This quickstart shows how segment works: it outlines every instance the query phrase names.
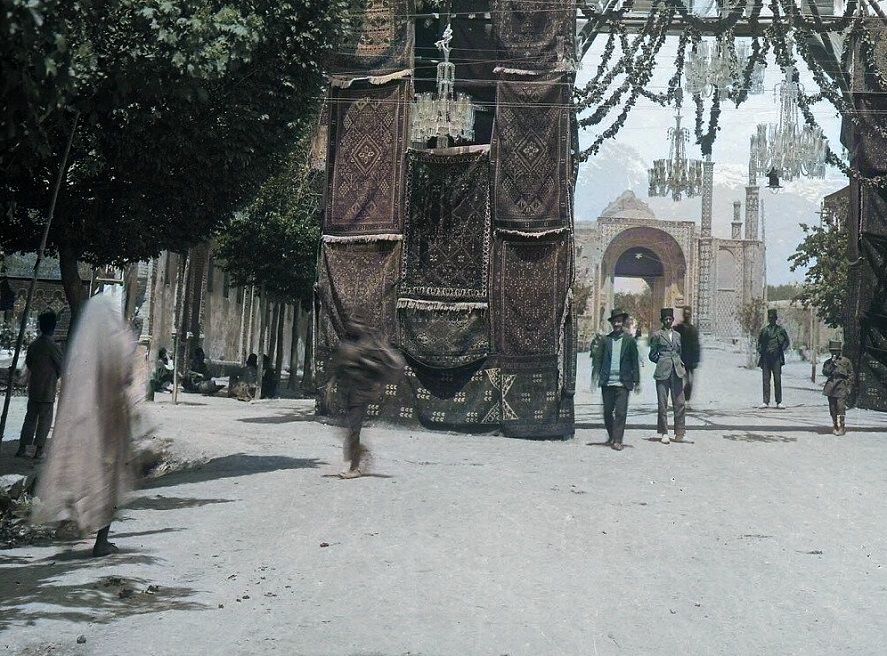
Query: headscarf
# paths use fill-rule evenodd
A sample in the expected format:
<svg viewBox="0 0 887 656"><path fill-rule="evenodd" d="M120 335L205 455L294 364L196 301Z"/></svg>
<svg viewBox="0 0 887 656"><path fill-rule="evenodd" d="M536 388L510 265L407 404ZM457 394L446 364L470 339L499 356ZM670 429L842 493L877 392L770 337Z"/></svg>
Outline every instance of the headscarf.
<svg viewBox="0 0 887 656"><path fill-rule="evenodd" d="M134 347L131 337L113 300L97 295L86 302L76 329L67 349L60 401L54 431L37 489L40 501L35 509L34 522L49 523L68 518L77 524L82 534L92 533L110 524L118 504L133 484L131 445L135 393L132 374Z"/></svg>

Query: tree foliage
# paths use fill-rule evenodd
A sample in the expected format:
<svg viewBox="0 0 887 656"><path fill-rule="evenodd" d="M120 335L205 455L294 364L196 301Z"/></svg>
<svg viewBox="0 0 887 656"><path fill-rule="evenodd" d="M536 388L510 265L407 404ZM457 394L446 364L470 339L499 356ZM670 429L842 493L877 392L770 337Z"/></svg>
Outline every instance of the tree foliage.
<svg viewBox="0 0 887 656"><path fill-rule="evenodd" d="M741 305L738 310L737 317L743 335L756 339L764 325L765 313L765 305L762 299L753 299ZM773 300L782 300L780 299L770 299Z"/></svg>
<svg viewBox="0 0 887 656"><path fill-rule="evenodd" d="M844 302L847 294L849 275L849 252L848 233L846 227L838 223L827 223L821 226L800 225L805 235L795 252L788 258L791 263L790 270L794 271L800 268L806 269L804 282L795 299L816 309L816 314L828 325L833 328L841 326L844 321Z"/></svg>
<svg viewBox="0 0 887 656"><path fill-rule="evenodd" d="M641 293L631 292L616 292L614 295L614 308L619 308L626 312L635 319L640 327L644 327L648 329L655 329L659 326L649 326L649 323L652 311L652 293L647 285Z"/></svg>
<svg viewBox="0 0 887 656"><path fill-rule="evenodd" d="M0 73L0 115L5 119L0 140L0 199L6 219L0 224L0 247L12 252L36 249L54 180L75 114L81 117L48 245L64 260L81 259L97 264L121 264L154 256L164 249L182 250L204 239L236 209L247 203L287 156L319 94L324 54L337 46L342 0L322 0L315 3L263 0L0 0Z"/></svg>
<svg viewBox="0 0 887 656"><path fill-rule="evenodd" d="M790 284L772 285L767 285L767 301L795 300L800 290L798 285L794 283L788 283Z"/></svg>

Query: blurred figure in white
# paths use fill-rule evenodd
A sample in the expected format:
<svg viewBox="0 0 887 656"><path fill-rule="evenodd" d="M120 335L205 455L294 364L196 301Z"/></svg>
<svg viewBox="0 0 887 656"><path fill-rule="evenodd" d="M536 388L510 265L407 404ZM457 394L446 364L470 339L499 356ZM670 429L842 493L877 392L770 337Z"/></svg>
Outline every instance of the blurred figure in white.
<svg viewBox="0 0 887 656"><path fill-rule="evenodd" d="M63 383L53 437L48 448L47 461L37 486L39 500L33 518L36 523L52 523L67 519L73 521L83 535L97 534L92 556L102 556L117 552L117 547L107 540L110 524L119 504L134 482L132 467L132 439L137 399L142 395L133 385L134 342L122 319L118 305L108 296L96 296L86 302L66 353L65 369L67 376Z"/></svg>

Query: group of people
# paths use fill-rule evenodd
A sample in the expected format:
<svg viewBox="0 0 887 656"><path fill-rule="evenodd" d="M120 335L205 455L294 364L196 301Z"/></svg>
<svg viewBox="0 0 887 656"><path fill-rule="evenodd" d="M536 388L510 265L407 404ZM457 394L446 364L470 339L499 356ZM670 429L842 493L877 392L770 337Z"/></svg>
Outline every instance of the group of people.
<svg viewBox="0 0 887 656"><path fill-rule="evenodd" d="M258 384L258 355L252 352L239 373L231 377L228 392L229 397L247 401L254 399L260 394L262 398L274 398L277 394L277 377L268 355L263 355L263 371L261 389ZM193 351L186 371L179 375L182 389L188 392L212 395L224 388L213 380L205 352L200 346ZM152 392L167 391L173 382L174 368L166 348L160 348L149 384Z"/></svg>
<svg viewBox="0 0 887 656"><path fill-rule="evenodd" d="M657 396L657 432L655 438L664 444L686 439L686 409L692 395L695 372L701 360L701 349L698 329L691 322L693 310L687 305L683 310L682 322L675 325L673 308L663 308L660 313L661 328L650 336L649 360L656 364L653 375ZM622 310L614 308L609 319L613 331L592 345L592 381L596 380L601 389L604 421L608 437L606 444L618 451L622 451L630 390L640 391L640 358L636 340L625 328L629 315ZM777 409L783 409L781 373L790 341L786 330L778 324L777 310L769 309L767 326L760 331L757 344L758 364L762 371L762 409L770 408L771 380ZM845 435L846 400L850 394L853 377L853 368L850 360L842 355L842 343L830 340L829 347L831 357L823 364L823 375L827 378L822 394L828 397L834 435ZM669 435L668 424L669 398L673 411L673 436Z"/></svg>

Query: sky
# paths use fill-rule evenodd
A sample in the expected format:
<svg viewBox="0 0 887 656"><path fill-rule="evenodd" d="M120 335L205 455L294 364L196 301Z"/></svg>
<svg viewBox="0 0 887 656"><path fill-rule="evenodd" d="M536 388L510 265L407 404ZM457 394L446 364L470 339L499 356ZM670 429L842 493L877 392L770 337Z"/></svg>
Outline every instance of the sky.
<svg viewBox="0 0 887 656"><path fill-rule="evenodd" d="M602 148L600 156L582 165L576 196L576 221L594 220L607 205L626 189L632 189L640 199L649 204L659 218L680 218L699 221L701 203L699 197L674 203L670 198L647 198L647 170L653 159L668 157L667 129L674 126L674 107L660 107L641 97L619 133ZM779 112L773 88L784 77L782 72L771 58L765 72L764 95L752 96L737 109L730 103L722 103L721 128L713 148L715 190L714 197L714 234L729 237L733 200L744 200L748 174L749 139L759 123L778 122ZM825 180L805 178L782 182L785 189L777 194L762 189L767 224L768 282L775 284L802 280L803 271L790 272L787 259L804 235L799 224L818 222L817 210L822 197L847 185L846 177L837 169L827 167ZM677 37L669 37L657 57L657 66L649 88L656 92L664 92L673 68L677 47ZM835 152L843 152L839 141L840 119L831 103L824 102L814 106L814 113ZM584 58L576 80L580 87L593 76L606 40L606 35L601 35ZM695 104L686 93L683 125L691 130L688 157L701 159L700 148L693 143ZM587 146L619 113L616 107L603 125L580 132L580 145ZM808 70L800 68L800 80L809 94L819 90ZM707 125L710 104L706 104L705 119Z"/></svg>

